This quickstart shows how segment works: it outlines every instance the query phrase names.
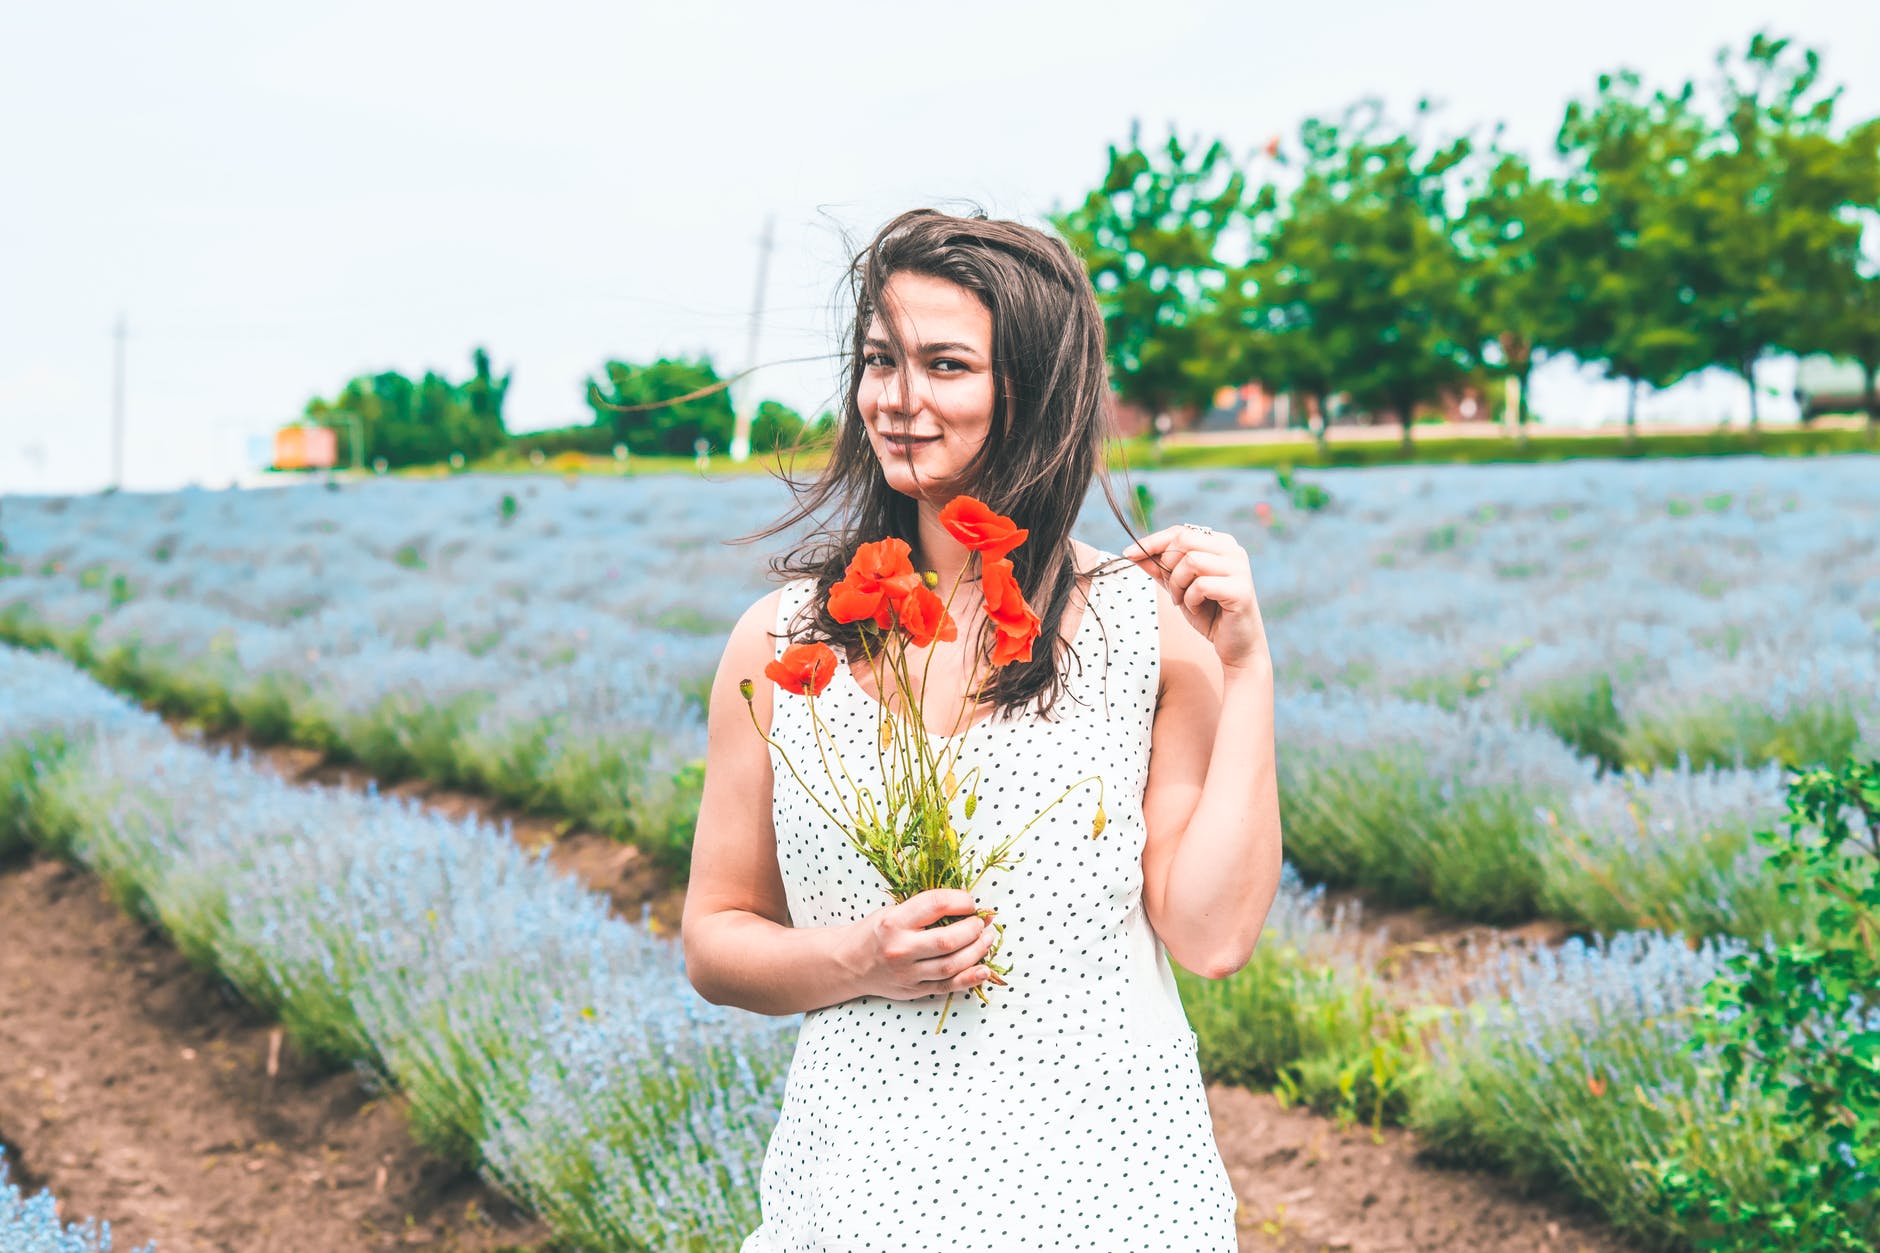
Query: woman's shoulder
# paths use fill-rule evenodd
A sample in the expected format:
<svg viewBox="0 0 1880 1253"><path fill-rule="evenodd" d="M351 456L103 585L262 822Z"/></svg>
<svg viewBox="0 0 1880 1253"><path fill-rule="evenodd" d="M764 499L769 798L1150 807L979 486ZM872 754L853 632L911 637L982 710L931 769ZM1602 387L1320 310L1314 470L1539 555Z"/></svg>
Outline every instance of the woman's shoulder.
<svg viewBox="0 0 1880 1253"><path fill-rule="evenodd" d="M763 631L773 647L780 645L782 636L800 637L805 628L811 624L815 616L807 611L816 594L817 580L813 574L792 576L776 586L752 604L745 615L754 622L761 622Z"/></svg>
<svg viewBox="0 0 1880 1253"><path fill-rule="evenodd" d="M758 640L767 641L776 624L789 586L773 587L754 601L745 609L731 630L727 650L757 651L760 647L768 647L767 643L760 646Z"/></svg>

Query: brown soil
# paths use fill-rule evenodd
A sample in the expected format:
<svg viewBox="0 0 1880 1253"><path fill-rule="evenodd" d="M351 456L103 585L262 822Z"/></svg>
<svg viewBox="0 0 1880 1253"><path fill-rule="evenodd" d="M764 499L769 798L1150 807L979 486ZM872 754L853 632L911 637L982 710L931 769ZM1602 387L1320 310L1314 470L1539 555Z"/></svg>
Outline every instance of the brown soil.
<svg viewBox="0 0 1880 1253"><path fill-rule="evenodd" d="M1330 1121L1299 1108L1283 1109L1272 1096L1225 1085L1209 1085L1208 1094L1217 1142L1239 1198L1239 1248L1242 1253L1323 1253L1328 1250L1380 1253L1625 1253L1634 1248L1594 1217L1577 1214L1564 1204L1519 1197L1506 1181L1491 1176L1445 1169L1420 1162L1413 1134L1387 1126L1375 1140L1369 1126L1342 1130Z"/></svg>
<svg viewBox="0 0 1880 1253"><path fill-rule="evenodd" d="M8 1144L9 1174L32 1189L51 1186L68 1221L92 1215L112 1222L115 1248L130 1249L154 1238L161 1253L323 1253L419 1246L445 1250L530 1249L546 1241L547 1231L464 1171L413 1144L397 1099L372 1099L355 1073L320 1067L282 1041L274 1076L267 1073L273 1026L208 976L192 968L164 938L130 919L106 898L97 879L47 858L0 867L0 1139Z"/></svg>
<svg viewBox="0 0 1880 1253"><path fill-rule="evenodd" d="M1573 930L1558 920L1540 919L1514 926L1491 926L1459 919L1430 907L1397 908L1379 907L1367 901L1361 892L1343 889L1325 893L1328 907L1351 903L1360 909L1359 933L1378 947L1378 969L1387 981L1387 992L1397 1005L1446 1004L1478 973L1502 957L1530 948L1559 945Z"/></svg>

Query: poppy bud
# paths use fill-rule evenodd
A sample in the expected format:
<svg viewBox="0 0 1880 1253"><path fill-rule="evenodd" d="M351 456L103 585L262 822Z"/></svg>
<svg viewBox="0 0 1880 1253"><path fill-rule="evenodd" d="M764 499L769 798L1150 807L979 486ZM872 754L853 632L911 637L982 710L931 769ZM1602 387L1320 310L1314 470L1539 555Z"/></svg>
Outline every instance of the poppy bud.
<svg viewBox="0 0 1880 1253"><path fill-rule="evenodd" d="M923 572L922 579L926 586L930 589L937 588L939 577L937 572L931 571Z"/></svg>
<svg viewBox="0 0 1880 1253"><path fill-rule="evenodd" d="M957 791L958 783L953 771L950 766L943 780L943 788L945 797L950 801Z"/></svg>
<svg viewBox="0 0 1880 1253"><path fill-rule="evenodd" d="M973 818L977 807L977 798L976 793L968 794L965 802L964 811L965 817L969 820Z"/></svg>
<svg viewBox="0 0 1880 1253"><path fill-rule="evenodd" d="M739 686L740 693L745 700L749 702L753 699L754 689L753 681L747 678L740 681Z"/></svg>
<svg viewBox="0 0 1880 1253"><path fill-rule="evenodd" d="M1099 802L1093 822L1092 838L1098 838L1107 825L1107 818L1103 806Z"/></svg>

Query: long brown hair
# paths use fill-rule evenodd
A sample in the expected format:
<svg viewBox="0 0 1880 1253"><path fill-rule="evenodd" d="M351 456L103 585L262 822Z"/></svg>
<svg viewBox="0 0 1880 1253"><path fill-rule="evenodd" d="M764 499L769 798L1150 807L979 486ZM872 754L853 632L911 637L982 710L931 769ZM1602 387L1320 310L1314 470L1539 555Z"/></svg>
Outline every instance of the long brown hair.
<svg viewBox="0 0 1880 1253"><path fill-rule="evenodd" d="M1113 401L1107 373L1102 317L1084 266L1064 240L1017 222L917 208L894 217L853 258L843 278L852 312L847 338L842 418L828 462L818 477L804 483L779 470L796 502L778 523L732 542L763 540L836 504L833 522L769 563L773 575L817 579L808 628L791 634L827 641L855 660L862 656L860 624L839 624L828 614L827 597L860 544L895 535L918 549L918 502L889 487L863 425L857 399L863 374L865 337L891 277L906 272L950 281L974 293L991 312L995 413L982 447L959 476L977 498L1031 532L1011 555L1018 584L1041 618L1040 638L1069 648L1058 636L1080 574L1098 578L1117 566L1078 571L1069 535L1094 477L1100 480L1113 512L1132 538L1136 534L1102 466L1104 441L1113 429ZM1040 713L1050 712L1065 684L1057 646L1035 649L1032 660L996 668L980 695L995 702L994 718L1008 716L1040 699ZM906 395L908 359L896 319L883 317ZM979 646L990 649L990 622L982 624Z"/></svg>

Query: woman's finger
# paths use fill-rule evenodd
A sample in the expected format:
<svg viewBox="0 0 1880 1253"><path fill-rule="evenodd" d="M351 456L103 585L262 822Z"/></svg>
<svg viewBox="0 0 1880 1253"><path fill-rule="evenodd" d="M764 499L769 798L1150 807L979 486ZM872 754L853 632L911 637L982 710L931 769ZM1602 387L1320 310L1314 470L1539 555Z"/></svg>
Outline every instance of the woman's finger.
<svg viewBox="0 0 1880 1253"><path fill-rule="evenodd" d="M1236 580L1230 575L1206 575L1193 579L1184 591L1181 604L1192 613L1199 613L1211 600L1224 608L1229 604L1236 590Z"/></svg>
<svg viewBox="0 0 1880 1253"><path fill-rule="evenodd" d="M1195 533L1182 528L1172 528L1170 533L1149 538L1156 540L1143 555L1132 560L1138 567L1166 585L1173 569L1188 553L1201 550L1196 543Z"/></svg>
<svg viewBox="0 0 1880 1253"><path fill-rule="evenodd" d="M1120 555L1133 561L1145 556L1152 556L1163 551L1169 543L1182 533L1185 528L1178 526L1171 526L1151 533L1136 540L1126 547Z"/></svg>
<svg viewBox="0 0 1880 1253"><path fill-rule="evenodd" d="M1226 554L1200 549L1192 549L1183 553L1180 559L1174 563L1166 581L1172 597L1181 600L1187 588L1196 578L1208 575L1223 575L1231 573L1233 568L1232 560Z"/></svg>
<svg viewBox="0 0 1880 1253"><path fill-rule="evenodd" d="M1147 569L1153 568L1153 557L1161 556L1165 565L1170 564L1183 552L1208 548L1209 541L1232 540L1229 536L1216 532L1204 532L1185 525L1177 524L1143 537L1127 546L1120 555ZM1145 559L1151 559L1148 565L1144 564Z"/></svg>

